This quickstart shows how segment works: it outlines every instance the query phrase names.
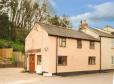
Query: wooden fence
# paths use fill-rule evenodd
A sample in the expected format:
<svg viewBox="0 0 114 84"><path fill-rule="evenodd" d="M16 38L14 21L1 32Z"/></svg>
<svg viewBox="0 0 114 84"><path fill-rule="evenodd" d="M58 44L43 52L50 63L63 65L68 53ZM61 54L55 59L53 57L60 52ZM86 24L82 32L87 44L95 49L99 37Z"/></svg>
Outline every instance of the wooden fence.
<svg viewBox="0 0 114 84"><path fill-rule="evenodd" d="M13 55L17 62L17 67L24 67L24 54L22 52L16 51L12 53L14 54Z"/></svg>
<svg viewBox="0 0 114 84"><path fill-rule="evenodd" d="M9 58L13 59L13 62L15 58L16 64L14 64L18 67L23 67L24 65L24 54L22 52L18 51L13 51L13 49L11 48L2 48L4 49L0 49L0 58L4 59L2 58L7 59L8 58L9 60ZM9 66L11 65L7 64L4 66L9 65Z"/></svg>
<svg viewBox="0 0 114 84"><path fill-rule="evenodd" d="M12 58L13 50L12 48L1 48L0 51L0 57L8 58Z"/></svg>

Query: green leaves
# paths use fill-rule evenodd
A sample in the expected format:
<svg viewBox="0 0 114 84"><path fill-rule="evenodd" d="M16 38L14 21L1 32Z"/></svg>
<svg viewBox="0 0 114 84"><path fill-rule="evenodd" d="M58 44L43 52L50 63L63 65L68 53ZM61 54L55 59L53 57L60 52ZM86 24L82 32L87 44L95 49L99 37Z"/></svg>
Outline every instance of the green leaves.
<svg viewBox="0 0 114 84"><path fill-rule="evenodd" d="M0 39L0 48L13 48L14 51L24 51L24 44L23 44L19 42L15 42L8 40Z"/></svg>
<svg viewBox="0 0 114 84"><path fill-rule="evenodd" d="M71 21L69 21L67 16L60 17L55 15L56 16L50 17L52 16L49 17L48 22L50 24L64 27L68 28L71 27L70 22Z"/></svg>

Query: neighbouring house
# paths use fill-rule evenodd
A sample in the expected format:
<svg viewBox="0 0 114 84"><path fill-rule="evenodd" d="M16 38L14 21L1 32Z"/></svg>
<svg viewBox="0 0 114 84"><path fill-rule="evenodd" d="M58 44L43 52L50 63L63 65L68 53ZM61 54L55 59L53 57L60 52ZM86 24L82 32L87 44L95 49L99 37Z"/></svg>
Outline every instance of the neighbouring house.
<svg viewBox="0 0 114 84"><path fill-rule="evenodd" d="M101 61L99 62L101 62L100 65L101 70L105 70L114 69L114 35L109 32L109 31L114 30L114 29L109 28L109 26L103 30L98 28L93 28L89 27L87 23L85 22L87 21L83 21L82 23L82 20L80 26L79 30L84 32L85 33L94 37L95 38L99 39L101 41L100 48Z"/></svg>
<svg viewBox="0 0 114 84"><path fill-rule="evenodd" d="M104 31L106 31L108 33L114 34L114 28L112 28L112 27L108 25L104 27Z"/></svg>
<svg viewBox="0 0 114 84"><path fill-rule="evenodd" d="M31 72L42 73L56 74L61 73L75 72L82 71L96 71L100 70L100 40L97 39L80 31L78 31L61 27L60 27L53 25L38 23L40 24L35 24L31 31L26 38L25 43L25 50L27 58L27 70Z"/></svg>

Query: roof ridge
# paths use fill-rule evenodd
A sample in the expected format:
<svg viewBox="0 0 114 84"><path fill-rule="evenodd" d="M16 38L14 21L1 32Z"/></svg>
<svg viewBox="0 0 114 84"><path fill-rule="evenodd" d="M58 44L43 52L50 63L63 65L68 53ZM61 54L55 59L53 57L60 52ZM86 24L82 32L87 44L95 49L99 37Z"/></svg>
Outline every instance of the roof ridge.
<svg viewBox="0 0 114 84"><path fill-rule="evenodd" d="M93 28L101 32L106 34L110 35L112 35L100 29L97 28Z"/></svg>
<svg viewBox="0 0 114 84"><path fill-rule="evenodd" d="M64 29L73 30L75 29L64 27L55 25L46 23L37 23L39 24L50 25L51 26L58 27Z"/></svg>
<svg viewBox="0 0 114 84"><path fill-rule="evenodd" d="M70 29L63 27L58 26L49 24L40 23L39 25L40 25L47 31L48 35L57 36L61 36L71 38L83 39L88 40L99 41L99 40L89 35L77 30L71 29Z"/></svg>

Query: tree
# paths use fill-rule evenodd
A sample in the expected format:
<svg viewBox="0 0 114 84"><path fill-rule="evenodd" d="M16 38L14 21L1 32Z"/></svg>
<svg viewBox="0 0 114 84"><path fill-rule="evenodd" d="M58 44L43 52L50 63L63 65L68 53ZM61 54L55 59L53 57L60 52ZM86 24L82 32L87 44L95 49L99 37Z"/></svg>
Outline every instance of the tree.
<svg viewBox="0 0 114 84"><path fill-rule="evenodd" d="M68 19L68 18L65 14L60 20L60 25L67 28L71 28L72 27L69 20Z"/></svg>
<svg viewBox="0 0 114 84"><path fill-rule="evenodd" d="M67 16L60 17L56 15L52 17L50 16L48 19L48 24L50 24L64 27L68 28L72 28L71 27L70 21L69 21Z"/></svg>
<svg viewBox="0 0 114 84"><path fill-rule="evenodd" d="M0 38L10 39L9 38L9 30L10 32L9 27L9 20L7 19L9 19L7 14L5 13L1 14L0 15Z"/></svg>
<svg viewBox="0 0 114 84"><path fill-rule="evenodd" d="M5 12L7 12L9 16L9 21L10 21L10 29L11 29L11 33L10 34L11 34L12 40L16 40L17 38L18 37L19 40L19 36L25 37L23 38L24 41L24 38L26 37L27 32L29 32L31 30L33 24L34 25L34 23L36 23L36 22L42 22L42 23L46 23L49 14L49 11L48 10L50 10L48 9L48 0L37 0L37 2L34 1L33 3L33 0L2 0L3 5L1 7L2 8L2 12L4 12L4 9L5 9ZM17 33L19 34L19 36L17 36ZM19 31L22 35L19 34ZM24 36L22 36L23 34Z"/></svg>
<svg viewBox="0 0 114 84"><path fill-rule="evenodd" d="M4 0L1 0L0 3L0 38L9 39L9 18L7 13L5 8L4 10L5 5L4 4L8 1Z"/></svg>
<svg viewBox="0 0 114 84"><path fill-rule="evenodd" d="M60 18L59 17L55 15L56 16L52 17L50 16L48 19L48 24L50 24L60 26L60 21L59 23Z"/></svg>

